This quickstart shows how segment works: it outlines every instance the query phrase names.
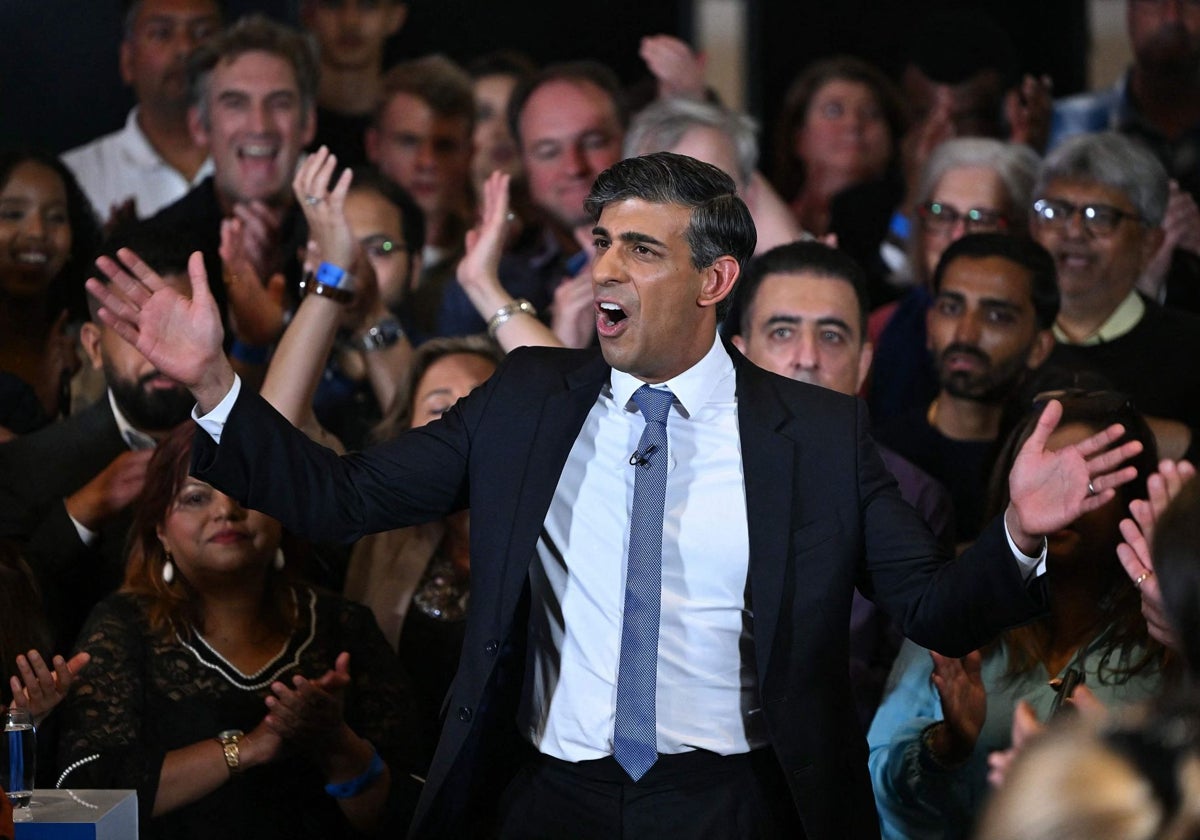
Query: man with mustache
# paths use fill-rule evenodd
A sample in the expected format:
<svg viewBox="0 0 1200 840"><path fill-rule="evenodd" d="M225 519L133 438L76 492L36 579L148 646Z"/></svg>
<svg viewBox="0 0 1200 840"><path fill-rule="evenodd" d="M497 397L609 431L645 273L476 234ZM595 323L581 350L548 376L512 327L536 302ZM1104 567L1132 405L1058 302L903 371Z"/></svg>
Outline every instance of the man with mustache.
<svg viewBox="0 0 1200 840"><path fill-rule="evenodd" d="M104 373L107 395L66 420L0 446L0 538L19 541L37 579L54 642L50 650L68 650L94 603L120 585L124 569L125 539L131 520L130 506L142 488L146 467L157 441L187 418L193 401L185 388L160 374L140 352L95 317L96 303L90 300L93 320L83 325L80 338L92 367ZM130 241L157 266L168 283L187 290L186 251L158 242L138 239Z"/></svg>
<svg viewBox="0 0 1200 840"><path fill-rule="evenodd" d="M1029 370L1040 367L1055 346L1051 330L1060 305L1054 264L1048 252L1034 242L1001 234L970 234L948 247L933 275L934 300L927 316L928 341L940 384L939 393L927 408L898 418L880 431L880 440L942 482L950 490L956 509L956 534L959 541L973 541L983 523L986 489L1005 404Z"/></svg>

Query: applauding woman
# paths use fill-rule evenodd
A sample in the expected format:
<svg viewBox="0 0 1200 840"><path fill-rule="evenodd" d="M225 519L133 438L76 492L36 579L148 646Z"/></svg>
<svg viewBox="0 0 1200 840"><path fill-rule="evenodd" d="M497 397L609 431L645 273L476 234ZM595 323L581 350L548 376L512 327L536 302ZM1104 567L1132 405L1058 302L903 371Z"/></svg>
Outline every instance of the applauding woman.
<svg viewBox="0 0 1200 840"><path fill-rule="evenodd" d="M133 527L124 588L96 606L80 640L93 663L64 707L60 757L69 786L137 788L143 837L266 837L313 838L350 837L390 827L394 836L416 796L408 773L413 764L408 733L411 697L395 658L367 609L290 581L281 547L281 525L187 475L194 424L177 429L154 453Z"/></svg>

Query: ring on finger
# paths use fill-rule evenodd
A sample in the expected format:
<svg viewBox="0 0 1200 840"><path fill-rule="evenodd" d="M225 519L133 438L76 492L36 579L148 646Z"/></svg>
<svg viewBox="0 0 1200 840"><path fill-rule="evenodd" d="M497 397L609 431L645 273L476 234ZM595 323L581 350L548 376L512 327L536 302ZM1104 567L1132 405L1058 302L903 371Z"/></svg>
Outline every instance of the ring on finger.
<svg viewBox="0 0 1200 840"><path fill-rule="evenodd" d="M1098 492L1094 486L1093 482L1089 481L1088 483L1087 490L1089 496L1095 496Z"/></svg>
<svg viewBox="0 0 1200 840"><path fill-rule="evenodd" d="M309 206L313 206L320 203L323 199L322 197L313 195L305 195L304 200L305 204Z"/></svg>
<svg viewBox="0 0 1200 840"><path fill-rule="evenodd" d="M1134 580L1135 587L1140 590L1144 582L1153 575L1153 570L1146 570Z"/></svg>

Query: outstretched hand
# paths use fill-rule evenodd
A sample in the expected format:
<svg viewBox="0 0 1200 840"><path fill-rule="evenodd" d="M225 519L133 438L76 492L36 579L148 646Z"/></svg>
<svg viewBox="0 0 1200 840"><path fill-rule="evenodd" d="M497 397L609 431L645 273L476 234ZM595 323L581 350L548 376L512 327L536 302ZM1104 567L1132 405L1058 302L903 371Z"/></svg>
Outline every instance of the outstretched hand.
<svg viewBox="0 0 1200 840"><path fill-rule="evenodd" d="M1136 475L1136 468L1119 466L1142 451L1142 443L1131 440L1119 446L1113 446L1124 434L1123 426L1116 424L1075 444L1051 452L1047 447L1048 440L1062 418L1062 404L1051 399L1041 414L1033 432L1018 453L1009 477L1011 503L1005 517L1011 536L1019 548L1029 554L1037 553L1042 537L1067 526L1084 514L1102 507L1114 498L1116 488L1132 480Z"/></svg>
<svg viewBox="0 0 1200 840"><path fill-rule="evenodd" d="M190 296L166 281L130 249L121 249L117 255L121 262L102 256L95 263L111 282L106 285L93 277L86 280L86 289L102 304L97 314L101 321L132 345L163 374L185 385L195 396L203 412L213 409L233 385L234 373L222 350L223 330L220 313L210 289L202 255L195 251L188 261Z"/></svg>
<svg viewBox="0 0 1200 840"><path fill-rule="evenodd" d="M457 279L472 300L481 295L503 293L498 276L498 268L508 232L509 212L509 189L511 176L498 170L488 177L483 186L482 207L478 223L466 233L465 244L466 253L457 267ZM482 314L486 318L494 308Z"/></svg>

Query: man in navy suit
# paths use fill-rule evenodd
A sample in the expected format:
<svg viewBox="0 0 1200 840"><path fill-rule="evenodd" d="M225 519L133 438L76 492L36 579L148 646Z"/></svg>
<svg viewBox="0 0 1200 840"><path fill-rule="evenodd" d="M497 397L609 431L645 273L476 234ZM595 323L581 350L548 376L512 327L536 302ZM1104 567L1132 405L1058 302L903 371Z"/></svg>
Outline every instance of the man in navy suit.
<svg viewBox="0 0 1200 840"><path fill-rule="evenodd" d="M514 352L492 379L438 421L372 450L340 458L310 442L260 399L243 392L221 350L220 323L196 258L191 301L165 287L130 252L122 255L130 270L102 260L116 293L88 281L105 303L103 317L194 393L202 427L192 465L199 476L310 537L349 539L472 508L472 600L461 665L447 700L445 725L414 822L413 836L646 837L666 831L681 836L838 838L879 836L845 664L851 597L855 583L901 621L907 636L956 656L1040 611L1040 537L1105 502L1133 470L1118 468L1137 444L1110 449L1117 427L1055 454L1043 447L1061 412L1053 403L1013 469L1011 506L958 561L944 556L914 510L902 501L868 434L865 410L851 397L763 372L716 338L716 307L730 292L756 241L750 217L726 174L689 158L665 153L623 161L599 176L587 203L595 223L594 297L602 353L541 349ZM644 422L634 402L643 385L670 391L653 727L656 759L644 774L626 773L613 757L630 513Z"/></svg>

